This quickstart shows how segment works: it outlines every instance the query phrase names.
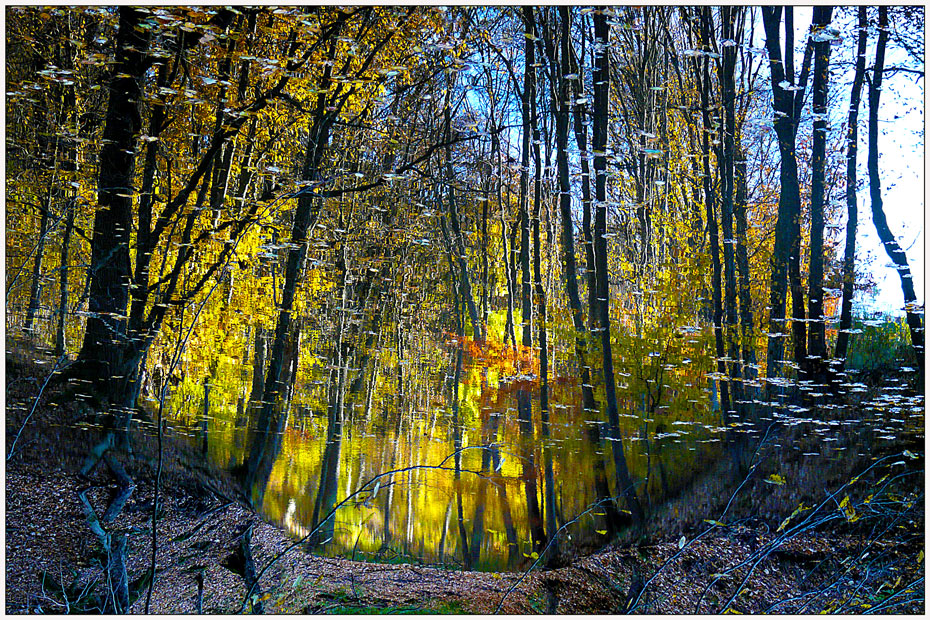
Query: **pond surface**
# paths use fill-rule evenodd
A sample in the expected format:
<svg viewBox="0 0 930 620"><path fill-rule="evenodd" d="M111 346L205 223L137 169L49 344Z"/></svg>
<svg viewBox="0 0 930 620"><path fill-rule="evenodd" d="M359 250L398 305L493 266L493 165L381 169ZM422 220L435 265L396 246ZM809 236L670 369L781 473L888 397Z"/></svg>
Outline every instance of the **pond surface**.
<svg viewBox="0 0 930 620"><path fill-rule="evenodd" d="M607 441L592 441L590 430L600 428L599 416L582 411L578 381L554 379L550 387L550 440L542 440L537 384L500 381L488 367L476 362L464 365L458 392L458 408L453 408L452 370L416 373L415 388L400 396L383 387L347 406L340 434L333 438L327 414L300 404L298 385L281 432L270 435L264 456L249 482L253 504L271 521L279 524L296 538L306 537L328 512L324 506L348 499L320 529L315 550L328 555L386 562L415 562L491 570L525 568L535 557L531 530L534 502L544 519L552 499L561 551L590 551L607 543L610 528L604 509L597 505L597 472L600 467L615 490L614 471ZM648 394L621 402L622 442L631 477L648 516L661 523L662 511L675 511L666 521L677 522L691 506L700 524L701 512L721 499L691 496L706 492L708 478L732 476L735 441L744 460L751 458L762 436L771 467L793 477L799 493L843 476L881 450L896 449L905 442L920 442L923 436L923 401L892 381L885 389L851 409L825 403L812 407L786 406L764 415L756 425L723 421L715 405L716 385L678 378L678 385L666 384L665 403L651 401ZM215 463L242 474L258 436L244 399L233 402L212 402L208 414L208 455ZM523 437L517 414L517 393L522 386L532 394L534 422L532 438ZM749 498L745 510L776 516L797 498L789 493L773 505L771 497ZM203 404L192 402L175 417L202 442L198 410ZM334 474L338 483L321 497L322 480ZM619 502L621 526L630 525L625 504ZM546 475L546 455L551 455L551 478ZM720 489L734 488L739 480L728 480ZM853 389L866 393L864 384L850 383ZM547 503L548 484L554 489Z"/></svg>

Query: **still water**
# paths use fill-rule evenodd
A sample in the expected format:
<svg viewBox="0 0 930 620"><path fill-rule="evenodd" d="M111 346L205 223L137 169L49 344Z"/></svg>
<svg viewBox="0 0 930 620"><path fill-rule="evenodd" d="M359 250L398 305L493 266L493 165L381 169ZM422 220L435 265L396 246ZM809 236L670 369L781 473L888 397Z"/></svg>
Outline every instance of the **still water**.
<svg viewBox="0 0 930 620"><path fill-rule="evenodd" d="M523 567L534 559L529 497L546 512L545 454L551 453L554 508L557 526L568 525L558 539L562 549L590 550L606 543L607 526L603 508L592 508L597 500L595 471L603 466L614 490L612 460L606 442L591 443L589 431L599 417L582 411L578 381L554 380L550 387L550 438L547 445L542 439L537 385L529 385L533 396L534 434L530 441L521 436L515 385L489 379L487 369L474 361L461 373L457 412L452 409L451 371L421 372L408 395L377 390L367 407L360 402L347 407L340 437L329 437L327 412L300 405L297 389L283 431L272 437L267 466L260 468L251 485L252 502L266 518L281 525L296 538L305 537L326 513L326 499L348 500L322 530L318 553L364 560L417 562L493 570ZM743 432L750 450L762 433L722 419L713 382L670 378L660 402L646 394L620 402L623 445L630 473L649 516L668 499L686 497L694 481L715 471L734 454L727 444ZM923 437L923 404L920 398L909 400L892 386L892 400L880 396L851 411L827 405L818 413L809 408L793 406L777 410L763 422L777 421L780 434L770 434L770 457L781 463L801 463L798 477L816 475L825 467L854 467L852 456L868 457L879 445L900 442L904 434ZM207 419L209 459L241 474L257 435L251 430L246 406L241 398L236 402L212 402ZM335 459L336 486L325 498L320 496L327 461ZM202 422L193 403L176 418L196 432ZM351 497L376 475L397 471L368 486L366 491ZM456 472L456 435L462 456Z"/></svg>

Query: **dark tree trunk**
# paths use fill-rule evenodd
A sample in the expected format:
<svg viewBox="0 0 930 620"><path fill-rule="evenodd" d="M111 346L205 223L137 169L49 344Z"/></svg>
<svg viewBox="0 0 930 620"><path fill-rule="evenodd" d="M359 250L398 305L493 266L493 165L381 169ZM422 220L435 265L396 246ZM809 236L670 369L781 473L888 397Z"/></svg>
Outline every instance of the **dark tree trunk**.
<svg viewBox="0 0 930 620"><path fill-rule="evenodd" d="M810 325L808 333L808 355L807 364L809 377L816 382L824 381L825 361L827 357L825 327L823 312L823 283L824 261L823 244L825 189L825 163L827 122L826 118L831 42L827 41L815 41L813 45L814 62L812 88L813 136L811 161L812 179L810 206L811 211L808 310ZM812 29L825 29L831 20L832 7L814 7Z"/></svg>
<svg viewBox="0 0 930 620"><path fill-rule="evenodd" d="M461 478L462 454L462 427L460 419L459 384L461 377L463 354L462 348L458 348L455 353L455 367L453 376L452 395L452 412L454 459L454 482L456 498L457 516L457 521L463 561L463 566L467 571L472 568L472 555L469 550L467 530L465 524L465 517L463 501L463 492Z"/></svg>
<svg viewBox="0 0 930 620"><path fill-rule="evenodd" d="M905 252L900 246L890 229L884 213L879 166L878 133L878 116L884 68L885 52L889 26L887 6L879 6L878 39L873 74L868 90L869 104L868 173L872 215L873 222L887 254L895 265L901 284L907 321L921 376L924 369L924 336L921 316L924 310L917 301L911 273Z"/></svg>
<svg viewBox="0 0 930 620"><path fill-rule="evenodd" d="M541 231L542 177L543 169L540 148L541 138L540 125L542 121L538 112L535 74L532 82L534 87L530 94L531 115L533 130L534 190L533 195L533 272L537 318L536 322L540 365L540 414L544 477L544 496L546 540L550 541L550 553L554 556L558 554L557 541L552 540L557 528L554 505L555 501L553 464L550 439L549 410L547 307L546 291L543 285L541 269ZM523 11L530 21L533 33L537 32L534 11L531 7Z"/></svg>
<svg viewBox="0 0 930 620"><path fill-rule="evenodd" d="M459 218L454 188L454 182L455 176L452 162L451 97L453 85L451 78L447 86L444 111L445 121L445 143L447 196L453 245L455 249L460 272L459 276L460 286L468 312L473 332L473 338L477 341L483 341L484 337L477 307L473 296L467 258Z"/></svg>
<svg viewBox="0 0 930 620"><path fill-rule="evenodd" d="M481 329L482 333L487 334L489 313L490 312L489 303L490 296L489 247L488 227L489 213L490 193L491 175L490 164L482 164L486 166L484 171L488 174L485 183L482 205L481 227L482 251L481 259L482 265L482 296Z"/></svg>
<svg viewBox="0 0 930 620"><path fill-rule="evenodd" d="M293 305L301 268L306 252L310 234L315 226L321 206L321 201L306 192L298 197L287 258L283 296L279 309L273 343L264 382L263 402L257 424L257 433L262 434L272 427L281 426L273 420L283 413L275 408L282 389L281 377L284 360L284 351L291 326ZM335 114L326 110L330 104L327 95L332 73L332 63L325 66L321 80L322 93L317 96L315 112L308 131L309 136L301 174L304 180L313 181L319 179L319 167L329 139L329 133ZM265 461L265 442L255 441L250 449L247 472L255 472L260 462ZM338 28L330 42L329 53L330 62L335 57Z"/></svg>
<svg viewBox="0 0 930 620"><path fill-rule="evenodd" d="M504 265L507 291L507 313L504 339L506 344L508 339L513 347L516 347L514 319L515 278L510 257L511 253L508 247L508 227L506 221L502 189L504 172L499 134L495 131L492 135L492 147L497 161L498 177L496 185L496 192L497 204L500 211L502 255ZM495 98L491 98L491 111L492 117L496 118Z"/></svg>
<svg viewBox="0 0 930 620"><path fill-rule="evenodd" d="M532 275L530 269L530 246L529 187L530 143L532 122L531 105L536 93L535 46L535 33L533 7L523 7L524 24L526 29L525 68L522 108L523 124L520 185L520 213L521 235L520 262L522 281L522 345L529 350L532 346L531 318L532 314ZM523 382L517 392L519 422L523 463L523 476L527 501L527 510L534 551L541 552L546 540L538 498L531 392Z"/></svg>
<svg viewBox="0 0 930 620"><path fill-rule="evenodd" d="M774 125L778 142L781 162L780 171L780 192L773 253L770 293L770 308L769 335L767 351L767 379L772 380L782 374L780 366L783 362L786 331L786 313L789 271L789 263L798 257L800 238L800 194L795 147L797 120L795 109L803 99L803 85L796 91L786 89L781 85L794 79L792 41L787 41L785 60L782 60L780 35L781 7L763 7L762 14L769 60L773 93ZM791 7L786 7L787 21L793 23ZM793 303L795 318L799 309L803 314L803 306L799 308L797 303ZM768 382L766 393L772 394L773 384ZM795 344L803 346L804 340L799 342L795 331ZM794 322L796 326L803 328L803 323ZM786 32L791 33L791 27L786 25Z"/></svg>
<svg viewBox="0 0 930 620"><path fill-rule="evenodd" d="M711 171L710 160L711 154L710 135L712 125L710 115L710 95L711 83L708 57L704 56L694 64L695 76L700 93L702 114L702 172L706 222L711 251L713 323L717 371L721 405L724 420L728 419L731 406L727 368L725 359L722 295L722 269L720 255L719 231L716 212L717 196ZM709 47L711 24L710 8L706 6L702 12L701 44Z"/></svg>
<svg viewBox="0 0 930 620"><path fill-rule="evenodd" d="M468 564L473 567L479 562L485 526L485 516L487 504L487 495L492 458L490 445L496 441L497 431L497 426L496 422L498 417L492 413L487 414L481 413L484 417L481 424L481 445L485 446L481 453L481 470L482 476L478 482L478 489L475 501L475 508L472 523L472 531L469 546L470 559Z"/></svg>
<svg viewBox="0 0 930 620"><path fill-rule="evenodd" d="M594 396L594 380L588 356L588 342L594 348L594 342L584 328L594 330L597 322L597 299L591 207L592 203L589 160L587 150L587 131L584 121L586 106L582 103L572 104L572 123L575 140L580 155L581 175L582 230L587 290L587 306L589 310L586 323L582 320L580 298L577 281L574 286L578 312L572 305L572 293L568 291L574 327L577 333L576 344L581 368L582 390L582 401L586 416L596 415L601 410ZM601 429L602 423L585 425L588 440L594 448L595 469L595 486L598 499L605 511L607 537L611 539L619 526L619 514L610 494L603 452L599 449L602 445ZM560 186L560 207L563 229L563 260L567 261L569 255L574 259L574 233L571 229L571 201L568 192L569 183L566 153L558 147L557 164ZM582 71L566 31L566 26L570 26L570 10L566 7L560 7L563 21L561 51L570 72L580 77ZM579 77L568 95L576 102L583 93L583 83ZM575 277L575 270L570 269L566 261L567 288L571 286L571 279ZM566 156L563 169L559 156ZM557 125L557 140L561 131ZM570 81L563 78L566 84Z"/></svg>
<svg viewBox="0 0 930 620"><path fill-rule="evenodd" d="M595 179L595 195L594 250L598 304L596 308L601 336L608 428L608 436L613 454L619 492L623 495L637 527L642 528L644 524L644 513L629 473L624 453L618 413L610 336L609 303L609 290L606 229L607 220L606 183L606 153L608 126L609 63L609 29L606 17L602 12L594 12L594 35L600 45L595 54L594 81L593 139Z"/></svg>
<svg viewBox="0 0 930 620"><path fill-rule="evenodd" d="M739 287L740 317L742 344L743 377L747 380L753 381L758 377L757 360L754 342L755 327L753 315L747 242L746 200L747 196L747 173L744 153L738 141L735 151L738 162L735 166L735 186L734 217L736 224L736 257L739 274Z"/></svg>
<svg viewBox="0 0 930 620"><path fill-rule="evenodd" d="M854 78L850 98L847 126L847 138L846 189L847 221L843 268L843 281L841 315L834 356L838 360L839 368L844 368L852 322L852 308L854 292L856 240L858 219L857 186L858 121L862 87L865 73L865 59L868 36L867 27L866 7L861 5L858 9L858 39Z"/></svg>
<svg viewBox="0 0 930 620"><path fill-rule="evenodd" d="M736 122L736 109L735 70L737 55L737 46L722 47L722 61L720 67L721 102L724 109L720 153L718 161L721 184L721 225L723 237L724 278L725 282L724 301L727 349L729 358L729 375L730 379L728 397L732 409L742 415L742 405L737 404L744 400L742 392L742 371L740 367L737 327L739 320L737 313L736 240L733 229L735 184L735 139L738 129ZM737 40L737 22L743 19L742 11L735 7L721 7L722 31L722 39Z"/></svg>
<svg viewBox="0 0 930 620"><path fill-rule="evenodd" d="M126 336L126 316L130 285L130 239L133 222L132 200L136 153L136 141L141 129L139 106L142 96L141 83L147 67L146 51L149 44L149 29L139 28L145 13L132 7L120 6L116 49L116 60L108 88L109 94L103 140L99 161L98 198L91 249L91 273L86 331L79 357L83 375L93 380L98 391L118 400L128 400L128 385L134 373L133 362L138 362L138 356L132 354ZM128 407L132 403L119 401L120 406Z"/></svg>
<svg viewBox="0 0 930 620"><path fill-rule="evenodd" d="M589 312L587 325L589 329L594 328L596 323L596 314L593 310L597 305L593 235L592 230L592 198L591 191L589 154L587 148L587 131L584 119L587 111L585 103L577 103L572 106L573 126L575 140L579 153L581 172L582 229L588 299ZM583 69L576 56L573 47L569 46L567 50L570 63L570 71L576 75L581 76ZM583 82L579 76L571 93L573 100L577 101L583 93Z"/></svg>

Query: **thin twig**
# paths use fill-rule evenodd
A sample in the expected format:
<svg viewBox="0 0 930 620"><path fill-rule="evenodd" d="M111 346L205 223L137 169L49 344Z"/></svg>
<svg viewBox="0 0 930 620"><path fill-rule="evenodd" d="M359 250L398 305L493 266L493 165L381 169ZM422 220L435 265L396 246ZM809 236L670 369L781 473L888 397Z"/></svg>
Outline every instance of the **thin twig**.
<svg viewBox="0 0 930 620"><path fill-rule="evenodd" d="M156 416L157 434L157 446L158 454L152 512L152 530L151 534L152 548L150 567L152 578L147 591L145 607L145 613L149 614L156 573L157 535L157 518L160 484L163 467L163 426L162 421L165 401L167 393L167 382L164 383L159 395L159 405ZM178 340L174 356L169 366L168 375L170 376L179 363L181 354L191 335L196 322L208 301L217 288L227 270L234 252L230 252L220 274L195 313L187 332L183 338Z"/></svg>
<svg viewBox="0 0 930 620"><path fill-rule="evenodd" d="M632 613L638 605L641 598L648 587L668 565L679 557L694 543L719 527L715 524L689 541L663 563L650 578L646 581L629 608L628 613ZM724 509L716 521L721 522L725 517L736 496L745 485L755 472L758 465L755 461L762 449L774 424L770 424L766 429L765 433L759 443L750 461L749 470L742 481L730 496L729 500Z"/></svg>

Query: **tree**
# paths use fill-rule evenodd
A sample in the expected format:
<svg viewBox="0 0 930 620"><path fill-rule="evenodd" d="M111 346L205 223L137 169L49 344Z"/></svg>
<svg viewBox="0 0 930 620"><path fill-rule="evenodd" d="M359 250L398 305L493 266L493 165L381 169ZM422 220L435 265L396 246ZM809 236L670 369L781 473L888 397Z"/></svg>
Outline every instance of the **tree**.
<svg viewBox="0 0 930 620"><path fill-rule="evenodd" d="M825 370L825 361L827 357L825 327L823 308L824 249L823 245L825 188L825 165L827 134L827 99L831 42L832 36L827 32L832 12L832 7L815 7L812 28L814 63L812 90L813 94L812 110L814 114L811 163L812 179L810 206L811 215L810 232L809 304L808 315L810 319L809 338L807 350L809 357L801 362L807 365L808 373L814 381L823 381Z"/></svg>
<svg viewBox="0 0 930 620"><path fill-rule="evenodd" d="M282 93L290 78L287 74L240 108L235 118L217 125L202 153L196 141L192 153L195 164L186 181L156 215L145 195L155 168L143 170L142 193L137 214L133 207L136 142L141 136L142 122L140 103L143 95L141 81L147 67L166 57L165 53L147 54L152 26L141 9L121 8L116 62L112 78L99 169L99 207L95 215L89 285L89 316L81 352L71 374L90 381L99 395L113 404L118 413L112 430L120 429L124 442L138 385L140 363L159 330L170 306L184 306L195 297L228 262L236 242L224 243L212 262L205 264L200 277L180 291L182 269L197 255L193 249L207 246L217 232L229 231L229 240L237 240L250 224L261 203L257 202L214 227L195 230L205 212L203 206L214 161L225 143L235 136L251 115L259 112ZM182 34L173 50L175 67L182 63L185 52L200 42L206 30ZM169 123L162 106L156 102L150 120L150 137L156 140ZM165 251L158 280L151 282L149 267L156 251L179 247L174 256ZM207 26L225 30L233 14L223 9L210 18ZM181 71L167 71L163 61L159 74L164 86ZM312 48L303 57L289 62L295 69L307 61ZM134 271L130 262L131 249L137 260ZM130 234L134 223L139 231L134 237ZM170 184L171 160L166 162ZM196 191L195 204L187 202ZM180 237L172 237L180 227Z"/></svg>
<svg viewBox="0 0 930 620"><path fill-rule="evenodd" d="M845 196L847 209L847 221L843 268L841 317L835 347L834 357L840 361L840 369L844 368L849 340L849 334L852 324L852 310L855 275L856 238L858 221L857 190L858 118L862 87L864 81L866 48L868 38L866 9L863 5L857 9L858 19L858 34L854 77L851 89L847 125L846 145L847 149L846 180Z"/></svg>
<svg viewBox="0 0 930 620"><path fill-rule="evenodd" d="M531 128L536 126L532 112L536 95L536 34L535 21L532 7L523 7L523 18L525 30L525 59L524 82L521 105L523 125L522 134L520 184L520 221L521 229L520 254L522 313L522 345L529 350L533 345L531 319L533 314L532 297L532 274L530 270L530 253L529 174ZM534 434L531 396L527 387L521 387L517 395L524 465L523 472L533 547L536 552L541 552L547 541L538 500L536 468L533 443Z"/></svg>
<svg viewBox="0 0 930 620"><path fill-rule="evenodd" d="M780 375L779 364L783 363L787 294L789 279L792 283L792 307L796 362L806 359L802 299L799 287L800 228L801 208L796 153L796 136L808 73L809 55L805 54L802 71L795 86L793 54L793 8L785 7L785 23L786 39L784 56L781 51L780 28L782 9L763 7L762 15L765 32L765 42L768 53L773 97L774 124L780 156L780 183L778 209L771 273L769 334L767 356L767 376L770 380ZM772 390L770 381L767 392Z"/></svg>
<svg viewBox="0 0 930 620"><path fill-rule="evenodd" d="M610 295L607 268L607 245L606 162L609 78L609 28L604 10L594 12L594 38L596 43L594 73L593 132L592 146L594 155L595 182L594 237L595 275L597 294L597 307L590 310L597 315L601 341L608 427L608 435L615 465L618 489L623 496L637 526L643 527L644 515L635 488L629 475L620 432L610 333L609 299Z"/></svg>
<svg viewBox="0 0 930 620"><path fill-rule="evenodd" d="M869 82L868 161L869 187L873 222L887 254L896 267L901 284L908 326L918 365L922 374L924 365L924 336L921 317L922 311L917 301L910 269L905 252L900 246L891 231L884 213L879 162L878 137L878 119L889 25L888 18L888 7L882 5L879 9L878 22L878 40L876 45L875 62Z"/></svg>

